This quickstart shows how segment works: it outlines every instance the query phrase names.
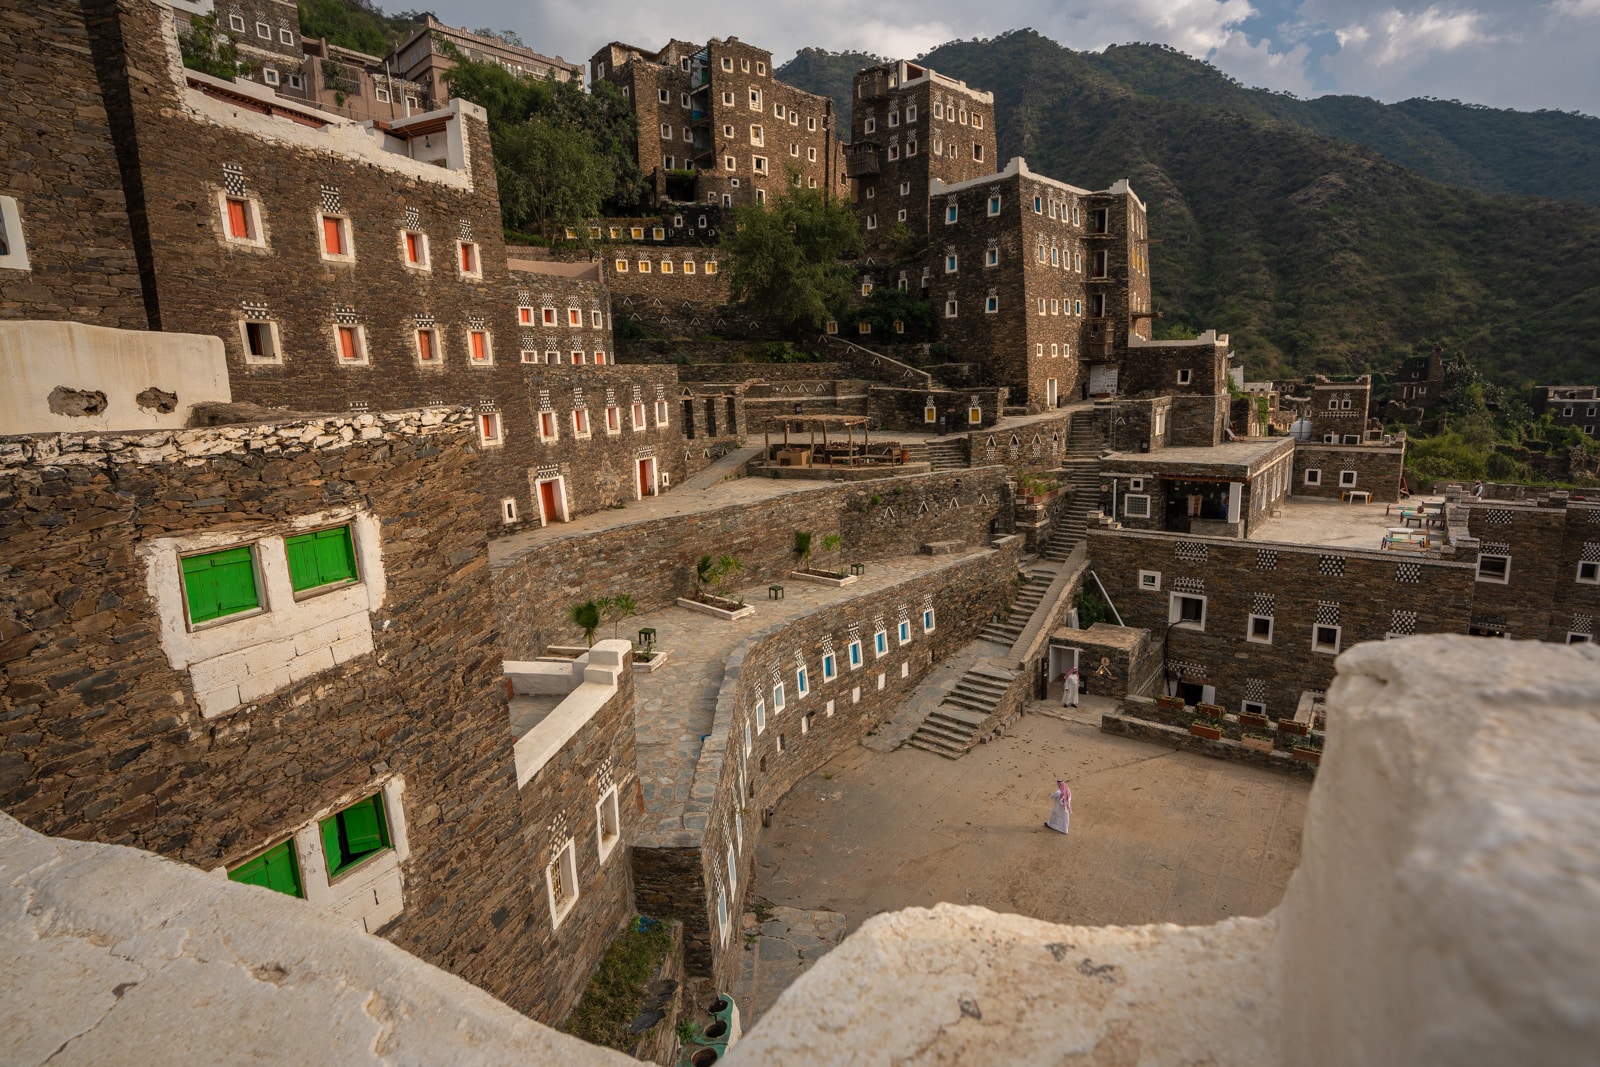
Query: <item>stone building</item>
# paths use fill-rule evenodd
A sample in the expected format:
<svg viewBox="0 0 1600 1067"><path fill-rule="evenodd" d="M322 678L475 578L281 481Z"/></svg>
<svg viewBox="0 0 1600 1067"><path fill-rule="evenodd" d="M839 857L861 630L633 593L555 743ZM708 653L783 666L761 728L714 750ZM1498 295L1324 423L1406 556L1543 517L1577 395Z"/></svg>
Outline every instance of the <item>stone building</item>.
<svg viewBox="0 0 1600 1067"><path fill-rule="evenodd" d="M1556 425L1580 429L1586 435L1594 437L1600 427L1600 390L1595 386L1536 386L1532 388L1531 405L1536 416L1549 415Z"/></svg>
<svg viewBox="0 0 1600 1067"><path fill-rule="evenodd" d="M934 216L942 207L931 202L933 183L958 184L993 175L998 166L993 95L915 63L903 60L864 69L855 75L852 127L845 153L847 176L854 182L853 197L870 250L892 250L898 226L911 238L930 238L938 229Z"/></svg>
<svg viewBox="0 0 1600 1067"><path fill-rule="evenodd" d="M731 37L698 44L674 39L657 52L613 41L590 58L591 79L609 81L621 88L636 113L638 164L651 187L651 203L694 203L728 207L767 200L792 184L831 191L835 183L835 155L832 101L779 82L772 73L771 53Z"/></svg>
<svg viewBox="0 0 1600 1067"><path fill-rule="evenodd" d="M495 64L520 77L561 82L576 81L580 86L585 82L582 65L568 62L559 56L549 57L501 38L446 25L430 13L423 13L420 26L407 38L396 46L387 58L388 67L396 76L422 86L430 99L440 106L451 97L446 74L457 66L457 55L471 61Z"/></svg>
<svg viewBox="0 0 1600 1067"><path fill-rule="evenodd" d="M1476 582L1468 632L1488 636L1561 643L1588 643L1595 640L1595 619L1600 616L1600 503L1570 501L1565 494L1556 493L1525 501L1462 501L1458 506L1460 519L1453 531L1465 551L1475 551Z"/></svg>
<svg viewBox="0 0 1600 1067"><path fill-rule="evenodd" d="M133 408L93 431L0 438L0 541L8 572L0 592L1 680L9 743L0 763L0 807L41 832L137 846L227 878L272 888L440 965L536 1019L562 1019L633 903L626 847L638 830L632 804L635 731L626 651L595 649L583 667L585 714L564 732L561 760L530 760L502 677L497 616L489 582L476 410L468 408L296 417L196 429L152 430L149 416ZM200 375L223 364L214 338L181 368Z"/></svg>

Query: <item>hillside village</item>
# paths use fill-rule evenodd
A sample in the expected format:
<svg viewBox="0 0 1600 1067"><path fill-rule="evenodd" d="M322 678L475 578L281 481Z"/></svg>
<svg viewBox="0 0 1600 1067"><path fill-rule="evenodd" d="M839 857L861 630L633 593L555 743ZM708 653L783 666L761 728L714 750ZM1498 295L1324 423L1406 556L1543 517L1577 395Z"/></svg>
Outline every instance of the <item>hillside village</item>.
<svg viewBox="0 0 1600 1067"><path fill-rule="evenodd" d="M124 923L102 898L73 897L115 863L150 916L185 895L261 926L230 951L256 975L227 1001L345 1026L304 1006L280 939L301 922L329 947L304 973L383 991L360 1007L415 1059L468 1062L444 1020L459 1017L478 1052L630 1063L546 1030L594 1010L592 978L630 937L656 931L646 1000L628 1007L621 1053L659 1063L793 1062L816 1037L786 1012L824 988L828 957L742 1041L736 985L752 959L745 916L766 914L757 851L798 785L860 749L959 762L1015 736L1082 690L1094 733L1316 787L1281 930L1312 930L1308 884L1341 899L1370 858L1334 864L1331 824L1378 762L1350 672L1386 671L1399 708L1441 664L1524 675L1528 713L1594 688L1600 602L1600 493L1579 488L1417 479L1395 417L1424 421L1446 385L1439 355L1410 362L1380 393L1371 374L1253 380L1226 332L1157 339L1147 203L1130 179L1091 189L998 151L995 94L909 59L857 71L849 107L779 80L770 51L734 37L605 46L582 64L428 19L386 58L307 38L286 0L14 0L1 25L18 58L0 71L14 114L0 124L0 354L8 383L0 423L0 879L16 893L11 952L38 984L0 997L0 1034L14 1030L24 998L124 991L109 962L53 958L54 924ZM507 241L486 108L451 94L450 68L469 62L621 93L631 106L646 213L586 220L537 245ZM811 330L784 325L738 292L737 238L749 219L787 204L849 213L848 299ZM1219 928L1311 990L1313 950L1260 918L1277 901ZM1594 383L1539 386L1534 408L1589 439L1600 424ZM141 1025L106 1007L105 1023L40 1023L23 1055L95 1034L143 1049ZM247 64L230 77L183 62L196 19L229 35ZM1214 1062L1336 1062L1241 1046L1195 1031ZM1548 459L1550 477L1578 485L1598 473L1584 445ZM1589 795L1535 798L1587 826L1597 818ZM123 964L173 977L167 950L133 947ZM1595 742L1593 707L1567 720L1577 759ZM1445 776L1493 774L1452 749ZM1526 1015L1493 1047L1532 1047ZM882 923L833 950L851 960ZM1592 966L1593 941L1553 968ZM1451 714L1498 715L1464 695Z"/></svg>

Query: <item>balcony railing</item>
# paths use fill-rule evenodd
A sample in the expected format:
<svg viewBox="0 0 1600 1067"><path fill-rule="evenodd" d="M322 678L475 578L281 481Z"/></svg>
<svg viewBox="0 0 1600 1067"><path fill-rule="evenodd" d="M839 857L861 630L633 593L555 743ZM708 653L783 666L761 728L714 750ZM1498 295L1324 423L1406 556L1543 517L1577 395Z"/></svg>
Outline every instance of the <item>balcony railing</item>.
<svg viewBox="0 0 1600 1067"><path fill-rule="evenodd" d="M846 146L845 168L847 177L854 178L880 174L879 152L878 144L871 142L860 142Z"/></svg>

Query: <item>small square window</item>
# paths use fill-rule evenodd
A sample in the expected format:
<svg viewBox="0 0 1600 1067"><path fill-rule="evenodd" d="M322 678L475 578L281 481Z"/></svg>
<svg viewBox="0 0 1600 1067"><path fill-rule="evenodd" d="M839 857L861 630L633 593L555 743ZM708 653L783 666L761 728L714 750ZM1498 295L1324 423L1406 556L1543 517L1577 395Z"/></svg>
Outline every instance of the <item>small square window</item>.
<svg viewBox="0 0 1600 1067"><path fill-rule="evenodd" d="M364 329L361 325L340 324L335 326L336 353L340 364L364 364L368 361L364 335Z"/></svg>
<svg viewBox="0 0 1600 1067"><path fill-rule="evenodd" d="M1189 385L1192 381L1192 370L1188 368L1184 368L1177 371L1177 384L1182 385Z"/></svg>
<svg viewBox="0 0 1600 1067"><path fill-rule="evenodd" d="M266 85L276 86L280 83L279 73L275 68L265 67L262 71L263 80Z"/></svg>
<svg viewBox="0 0 1600 1067"><path fill-rule="evenodd" d="M277 322L263 320L245 320L240 323L246 363L280 363L282 359Z"/></svg>
<svg viewBox="0 0 1600 1067"><path fill-rule="evenodd" d="M382 794L378 792L320 822L319 826L329 877L335 877L391 848L390 831Z"/></svg>
<svg viewBox="0 0 1600 1067"><path fill-rule="evenodd" d="M230 14L229 19L229 26L230 30L241 33L246 32L246 22L242 15L238 14Z"/></svg>
<svg viewBox="0 0 1600 1067"><path fill-rule="evenodd" d="M256 34L259 38L271 41L273 38L272 28L268 23L258 21L255 25L255 30Z"/></svg>
<svg viewBox="0 0 1600 1067"><path fill-rule="evenodd" d="M349 219L343 217L327 215L320 215L321 237L321 254L324 259L348 261L354 259Z"/></svg>
<svg viewBox="0 0 1600 1067"><path fill-rule="evenodd" d="M1600 562L1594 561L1581 561L1578 566L1576 581L1580 583L1591 584L1600 584Z"/></svg>
<svg viewBox="0 0 1600 1067"><path fill-rule="evenodd" d="M1205 630L1206 597L1173 593L1170 598L1168 624L1179 624L1190 629Z"/></svg>
<svg viewBox="0 0 1600 1067"><path fill-rule="evenodd" d="M359 582L359 576L351 529L348 524L285 538L284 542L292 588L296 594L325 591L330 588Z"/></svg>
<svg viewBox="0 0 1600 1067"><path fill-rule="evenodd" d="M280 28L279 35L280 44L292 46L296 43L293 31L287 28Z"/></svg>
<svg viewBox="0 0 1600 1067"><path fill-rule="evenodd" d="M1267 708L1264 703L1247 700L1241 701L1240 710L1241 714L1250 714L1264 716L1267 714Z"/></svg>
<svg viewBox="0 0 1600 1067"><path fill-rule="evenodd" d="M1304 471L1304 484L1309 485L1321 485L1321 469L1310 468Z"/></svg>
<svg viewBox="0 0 1600 1067"><path fill-rule="evenodd" d="M480 412L479 417L479 423L480 443L485 446L497 446L503 443L503 435L498 412Z"/></svg>
<svg viewBox="0 0 1600 1067"><path fill-rule="evenodd" d="M474 242L458 241L458 263L460 276L465 279L477 280L482 277L478 245Z"/></svg>
<svg viewBox="0 0 1600 1067"><path fill-rule="evenodd" d="M1252 643L1272 644L1274 617L1252 614L1248 618L1246 639Z"/></svg>
<svg viewBox="0 0 1600 1067"><path fill-rule="evenodd" d="M1334 625L1319 625L1313 626L1312 651L1325 654L1337 654L1340 650L1342 627Z"/></svg>
<svg viewBox="0 0 1600 1067"><path fill-rule="evenodd" d="M429 365L439 365L442 361L442 353L439 343L437 330L429 328L416 330L416 346L418 363Z"/></svg>
<svg viewBox="0 0 1600 1067"><path fill-rule="evenodd" d="M1159 591L1161 587L1161 573L1156 571L1140 570L1138 580L1140 589L1147 591Z"/></svg>
<svg viewBox="0 0 1600 1067"><path fill-rule="evenodd" d="M1357 483L1357 472L1353 470L1342 470L1339 476L1339 483L1341 487L1354 487Z"/></svg>
<svg viewBox="0 0 1600 1067"><path fill-rule="evenodd" d="M1477 577L1477 581L1501 584L1509 583L1510 557L1506 555L1480 555L1478 561Z"/></svg>

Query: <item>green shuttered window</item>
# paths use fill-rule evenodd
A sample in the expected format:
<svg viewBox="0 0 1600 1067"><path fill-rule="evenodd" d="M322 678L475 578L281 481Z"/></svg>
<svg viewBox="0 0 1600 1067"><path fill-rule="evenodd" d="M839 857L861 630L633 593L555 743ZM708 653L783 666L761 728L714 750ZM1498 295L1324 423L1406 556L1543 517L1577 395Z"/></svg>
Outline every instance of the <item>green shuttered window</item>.
<svg viewBox="0 0 1600 1067"><path fill-rule="evenodd" d="M260 607L252 547L246 546L206 554L186 557L181 560L184 587L191 623L195 624Z"/></svg>
<svg viewBox="0 0 1600 1067"><path fill-rule="evenodd" d="M262 886L295 897L304 897L302 889L292 841L286 841L227 873L228 877L235 882Z"/></svg>
<svg viewBox="0 0 1600 1067"><path fill-rule="evenodd" d="M375 794L319 823L330 876L336 876L370 856L389 847L390 843L388 827L381 794Z"/></svg>
<svg viewBox="0 0 1600 1067"><path fill-rule="evenodd" d="M350 526L341 526L304 535L287 538L285 542L292 587L297 592L333 584L352 582L358 579Z"/></svg>

